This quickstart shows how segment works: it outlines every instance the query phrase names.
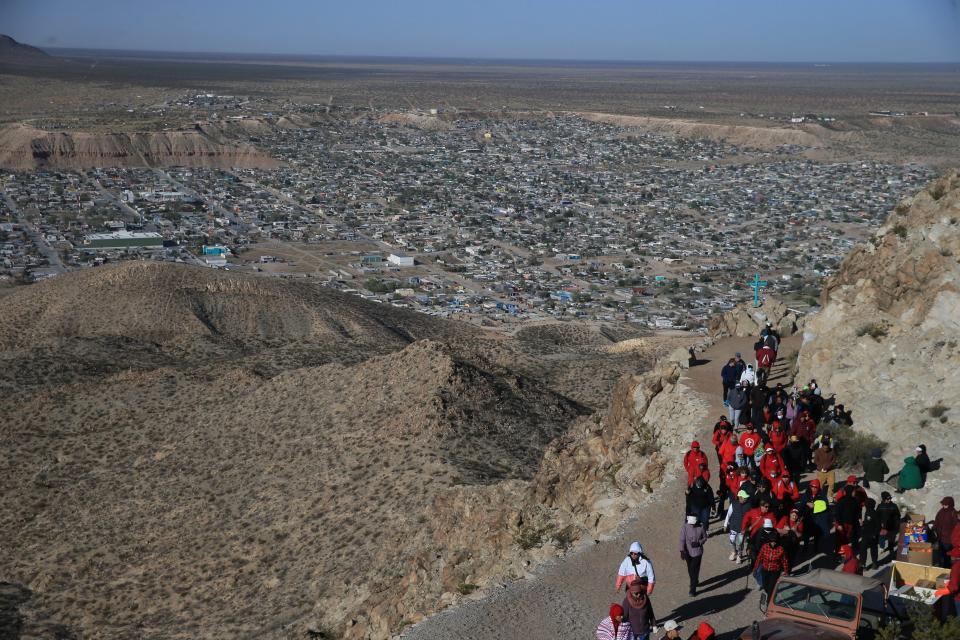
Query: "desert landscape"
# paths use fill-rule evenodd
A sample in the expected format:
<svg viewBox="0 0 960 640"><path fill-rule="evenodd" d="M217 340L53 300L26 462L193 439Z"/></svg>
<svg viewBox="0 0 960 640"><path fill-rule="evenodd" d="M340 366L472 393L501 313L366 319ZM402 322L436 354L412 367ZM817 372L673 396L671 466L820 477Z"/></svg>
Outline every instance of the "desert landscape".
<svg viewBox="0 0 960 640"><path fill-rule="evenodd" d="M942 473L898 504L930 516L956 483L957 267L960 207L960 86L956 64L640 63L177 53L33 47L3 35L0 40L0 526L0 637L21 638L557 638L589 637L610 599L611 567L631 539L643 539L657 554L662 611L686 622L708 614L733 640L757 617L754 597L739 587L747 568L727 567L723 540L712 545L705 567L723 577L704 600L684 599L672 518L686 488L679 460L693 438L706 439L719 411L719 368L734 350L752 356L753 339L767 320L788 340L775 376L788 386L812 378L843 400L896 461L920 438L941 448ZM542 607L564 610L545 622Z"/></svg>

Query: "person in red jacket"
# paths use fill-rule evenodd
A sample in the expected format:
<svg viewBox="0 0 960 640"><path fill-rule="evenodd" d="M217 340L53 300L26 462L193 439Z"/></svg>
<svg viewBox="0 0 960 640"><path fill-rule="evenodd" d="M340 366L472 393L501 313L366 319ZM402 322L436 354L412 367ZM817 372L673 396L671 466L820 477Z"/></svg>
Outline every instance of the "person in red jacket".
<svg viewBox="0 0 960 640"><path fill-rule="evenodd" d="M697 477L701 475L700 463L707 464L707 459L706 454L702 452L698 441L692 441L690 450L684 455L683 464L688 476L688 487L692 486Z"/></svg>
<svg viewBox="0 0 960 640"><path fill-rule="evenodd" d="M772 446L768 446L760 460L759 466L759 470L762 476L771 479L771 484L775 483L777 477L784 474L785 470L782 458L777 454Z"/></svg>
<svg viewBox="0 0 960 640"><path fill-rule="evenodd" d="M748 422L746 425L746 431L739 437L739 445L743 448L743 452L751 466L754 465L754 453L757 448L762 445L762 440L760 435L754 428L752 424Z"/></svg>
<svg viewBox="0 0 960 640"><path fill-rule="evenodd" d="M787 516L793 507L800 499L799 487L787 474L777 477L772 486L772 492L779 504L779 513Z"/></svg>
<svg viewBox="0 0 960 640"><path fill-rule="evenodd" d="M714 446L719 464L723 469L723 459L720 451L721 447L729 438L732 432L732 426L724 414L714 427L712 438L712 443Z"/></svg>
<svg viewBox="0 0 960 640"><path fill-rule="evenodd" d="M757 367L758 385L768 380L772 366L775 362L778 353L770 346L764 346L755 352Z"/></svg>
<svg viewBox="0 0 960 640"><path fill-rule="evenodd" d="M938 542L937 548L938 552L937 557L938 565L947 569L950 565L950 559L947 554L951 547L950 542L953 536L953 532L960 526L960 519L955 508L954 497L948 496L940 500L941 508L936 514L933 527L937 534Z"/></svg>
<svg viewBox="0 0 960 640"><path fill-rule="evenodd" d="M750 540L751 553L754 553L758 547L757 542L757 535L763 528L765 520L771 520L775 517L771 510L771 505L766 501L761 501L760 506L752 509L745 513L741 525L741 530L745 539Z"/></svg>
<svg viewBox="0 0 960 640"><path fill-rule="evenodd" d="M804 526L803 519L798 508L792 508L789 513L781 518L776 525L777 532L779 533L781 539L781 543L784 548L788 558L788 563L791 567L795 566L795 561L799 553L800 545L803 538Z"/></svg>
<svg viewBox="0 0 960 640"><path fill-rule="evenodd" d="M778 455L781 455L788 442L790 435L782 421L774 420L769 435L770 445Z"/></svg>
<svg viewBox="0 0 960 640"><path fill-rule="evenodd" d="M812 454L814 440L816 439L816 424L811 417L809 411L804 408L797 416L794 420L791 426L791 435L796 435L804 445L808 453L808 456ZM808 457L807 463L811 462Z"/></svg>
<svg viewBox="0 0 960 640"><path fill-rule="evenodd" d="M843 561L842 572L862 575L862 569L860 566L859 561L850 544L845 544L841 546L840 551Z"/></svg>
<svg viewBox="0 0 960 640"><path fill-rule="evenodd" d="M731 433L729 437L720 445L719 453L721 458L722 465L726 466L730 464L736 464L736 451L739 445L739 437L735 434Z"/></svg>

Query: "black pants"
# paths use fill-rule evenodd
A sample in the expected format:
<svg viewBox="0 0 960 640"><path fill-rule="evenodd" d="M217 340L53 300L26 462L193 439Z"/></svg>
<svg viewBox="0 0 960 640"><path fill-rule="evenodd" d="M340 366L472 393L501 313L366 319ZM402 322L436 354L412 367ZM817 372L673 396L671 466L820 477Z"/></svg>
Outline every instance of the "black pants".
<svg viewBox="0 0 960 640"><path fill-rule="evenodd" d="M728 394L730 390L734 387L734 384L730 384L726 382L723 382L723 395L722 402L726 404Z"/></svg>
<svg viewBox="0 0 960 640"><path fill-rule="evenodd" d="M886 537L888 558L886 561L893 561L897 559L897 554L899 550L897 547L897 540L899 533L897 530L888 530Z"/></svg>
<svg viewBox="0 0 960 640"><path fill-rule="evenodd" d="M689 590L690 594L695 594L699 584L699 576L702 558L702 555L696 556L687 555L686 560L690 585Z"/></svg>
<svg viewBox="0 0 960 640"><path fill-rule="evenodd" d="M878 538L874 538L870 539L865 537L860 539L859 550L859 561L862 567L866 568L868 553L872 558L873 565L879 565L879 559Z"/></svg>
<svg viewBox="0 0 960 640"><path fill-rule="evenodd" d="M781 574L781 571L768 571L761 569L760 574L761 572L762 588L769 598Z"/></svg>

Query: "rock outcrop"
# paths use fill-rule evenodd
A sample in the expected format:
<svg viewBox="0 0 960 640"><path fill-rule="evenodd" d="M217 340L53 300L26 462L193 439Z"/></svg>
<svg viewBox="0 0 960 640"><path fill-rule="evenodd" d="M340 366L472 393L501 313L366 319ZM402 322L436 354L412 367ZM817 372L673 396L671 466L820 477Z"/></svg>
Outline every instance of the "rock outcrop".
<svg viewBox="0 0 960 640"><path fill-rule="evenodd" d="M186 130L150 132L116 132L46 131L24 124L14 124L0 128L0 167L17 170L48 169L82 169L96 167L178 166L224 168L274 168L282 165L279 161L248 144L232 142L212 136L200 126Z"/></svg>
<svg viewBox="0 0 960 640"><path fill-rule="evenodd" d="M727 336L744 337L757 336L768 321L780 333L781 337L785 337L796 334L803 323L803 318L793 311L787 308L785 304L778 299L767 297L762 302L761 307L754 307L752 303L744 303L739 305L732 310L719 316L715 316L710 322L708 328L709 335L718 337Z"/></svg>
<svg viewBox="0 0 960 640"><path fill-rule="evenodd" d="M943 458L942 469L930 475L926 491L906 493L905 498L932 517L942 491L956 490L960 441L960 373L960 179L955 172L941 178L912 199L899 205L869 243L854 248L822 292L822 310L807 322L799 363L801 379L814 378L853 411L856 428L873 432L890 444L887 460L894 471L919 442L928 445L931 459Z"/></svg>

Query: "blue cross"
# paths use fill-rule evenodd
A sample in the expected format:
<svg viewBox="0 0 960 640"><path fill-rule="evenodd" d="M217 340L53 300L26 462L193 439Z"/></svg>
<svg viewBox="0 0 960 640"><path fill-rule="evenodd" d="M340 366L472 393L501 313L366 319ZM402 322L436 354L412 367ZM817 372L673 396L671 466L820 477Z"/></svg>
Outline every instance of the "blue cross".
<svg viewBox="0 0 960 640"><path fill-rule="evenodd" d="M768 282L764 280L760 280L760 274L756 273L753 281L748 281L747 284L753 287L754 291L754 307L760 307L759 294L760 288L767 286Z"/></svg>

